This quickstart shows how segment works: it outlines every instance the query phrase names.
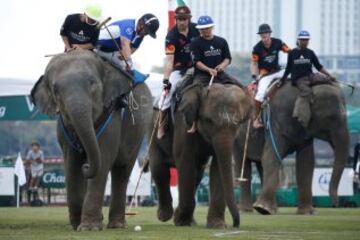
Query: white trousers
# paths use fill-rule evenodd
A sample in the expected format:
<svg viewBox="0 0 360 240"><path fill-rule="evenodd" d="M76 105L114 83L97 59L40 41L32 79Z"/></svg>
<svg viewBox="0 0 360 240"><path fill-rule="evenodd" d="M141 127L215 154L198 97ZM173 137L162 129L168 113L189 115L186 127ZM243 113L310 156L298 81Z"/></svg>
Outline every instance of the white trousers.
<svg viewBox="0 0 360 240"><path fill-rule="evenodd" d="M159 109L163 111L170 107L171 103L171 99L175 91L177 85L182 79L182 77L179 70L176 70L172 72L169 77L169 81L171 84L171 88L169 92L165 97L162 90L160 99L158 104Z"/></svg>
<svg viewBox="0 0 360 240"><path fill-rule="evenodd" d="M105 52L100 50L96 50L96 53L100 56L104 58L113 64L117 67L121 69L124 69L126 65L125 62L125 61L119 59L119 53L118 51L110 52Z"/></svg>
<svg viewBox="0 0 360 240"><path fill-rule="evenodd" d="M285 70L285 69L279 71L261 78L258 84L257 92L255 96L255 100L260 101L258 102L263 102L266 94L267 93L267 89L271 83L275 78L279 78L283 77Z"/></svg>

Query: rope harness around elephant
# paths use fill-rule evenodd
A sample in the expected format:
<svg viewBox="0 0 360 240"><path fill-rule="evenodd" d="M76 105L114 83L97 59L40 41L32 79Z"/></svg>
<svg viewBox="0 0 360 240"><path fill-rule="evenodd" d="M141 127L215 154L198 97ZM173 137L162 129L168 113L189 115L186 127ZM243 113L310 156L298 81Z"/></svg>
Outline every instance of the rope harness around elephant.
<svg viewBox="0 0 360 240"><path fill-rule="evenodd" d="M262 116L265 127L265 131L266 135L270 140L271 143L277 159L280 163L281 165L282 161L282 158L279 149L278 143L273 132L273 124L271 114L271 108L269 103L267 102L262 113Z"/></svg>
<svg viewBox="0 0 360 240"><path fill-rule="evenodd" d="M74 130L66 126L63 119L62 115L60 113L59 118L60 128L64 135L66 142L70 145L73 150L80 154L84 154L86 152L85 151L81 143ZM112 121L114 112L116 111L116 107L113 107L108 110L104 110L103 114L102 114L96 122L94 127L95 129L96 139L99 140L101 136L102 136L106 129ZM125 112L125 108L121 108L121 119L125 118L124 117Z"/></svg>

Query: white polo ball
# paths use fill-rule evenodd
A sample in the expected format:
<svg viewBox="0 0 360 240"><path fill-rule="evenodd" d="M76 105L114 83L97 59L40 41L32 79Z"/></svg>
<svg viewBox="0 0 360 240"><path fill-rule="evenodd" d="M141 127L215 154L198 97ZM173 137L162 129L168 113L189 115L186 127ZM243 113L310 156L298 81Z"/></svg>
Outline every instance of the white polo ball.
<svg viewBox="0 0 360 240"><path fill-rule="evenodd" d="M141 231L142 230L141 226L138 225L134 227L134 230L137 231Z"/></svg>

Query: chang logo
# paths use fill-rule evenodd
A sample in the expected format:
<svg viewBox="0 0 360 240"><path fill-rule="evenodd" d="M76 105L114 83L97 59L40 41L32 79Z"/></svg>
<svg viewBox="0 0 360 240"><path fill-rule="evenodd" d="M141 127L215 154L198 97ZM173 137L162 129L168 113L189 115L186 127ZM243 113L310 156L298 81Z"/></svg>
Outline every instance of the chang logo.
<svg viewBox="0 0 360 240"><path fill-rule="evenodd" d="M329 190L330 181L331 177L331 173L330 172L326 172L326 173L321 174L318 179L318 182L320 189L326 192L330 191Z"/></svg>
<svg viewBox="0 0 360 240"><path fill-rule="evenodd" d="M0 107L0 118L4 117L6 112L6 107L4 106L2 107Z"/></svg>
<svg viewBox="0 0 360 240"><path fill-rule="evenodd" d="M65 176L61 175L58 175L54 172L48 172L43 175L43 182L47 184L53 183L54 184L61 184L65 183Z"/></svg>

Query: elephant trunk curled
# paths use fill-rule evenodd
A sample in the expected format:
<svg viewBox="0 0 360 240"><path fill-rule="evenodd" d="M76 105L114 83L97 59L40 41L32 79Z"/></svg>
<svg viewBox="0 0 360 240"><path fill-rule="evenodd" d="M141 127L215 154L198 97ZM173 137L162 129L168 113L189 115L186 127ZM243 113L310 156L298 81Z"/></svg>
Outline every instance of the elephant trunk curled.
<svg viewBox="0 0 360 240"><path fill-rule="evenodd" d="M87 178L91 178L95 177L99 169L101 164L100 159L100 151L99 146L97 141L92 118L91 110L89 106L91 104L79 104L80 103L74 104L73 103L68 105L68 116L71 122L71 124L75 130L78 137L86 153L87 163L83 164L82 169L83 174Z"/></svg>

